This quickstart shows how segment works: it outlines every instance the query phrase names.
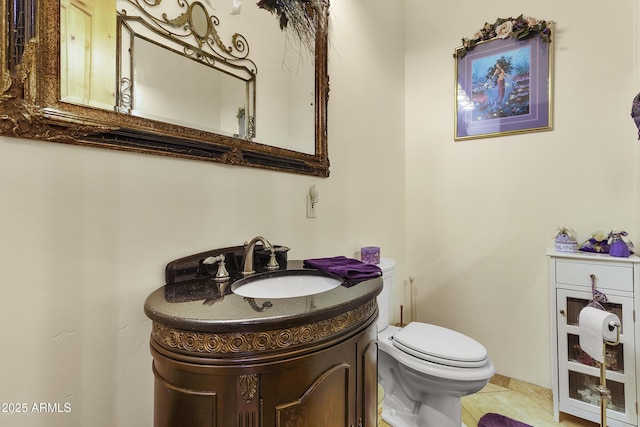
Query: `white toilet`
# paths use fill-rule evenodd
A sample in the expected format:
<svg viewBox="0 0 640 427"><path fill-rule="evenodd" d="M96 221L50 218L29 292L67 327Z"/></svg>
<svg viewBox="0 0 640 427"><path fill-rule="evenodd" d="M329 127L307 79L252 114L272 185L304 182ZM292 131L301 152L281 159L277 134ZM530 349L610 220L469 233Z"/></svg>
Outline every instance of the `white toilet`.
<svg viewBox="0 0 640 427"><path fill-rule="evenodd" d="M378 332L378 379L384 390L382 419L394 427L462 427L460 397L477 392L484 387L496 371L488 357L486 349L478 342L458 332L434 325L417 322L412 322L403 329L389 324L391 288L396 261L389 259L381 259L379 266L383 272L383 290L377 299L379 307Z"/></svg>

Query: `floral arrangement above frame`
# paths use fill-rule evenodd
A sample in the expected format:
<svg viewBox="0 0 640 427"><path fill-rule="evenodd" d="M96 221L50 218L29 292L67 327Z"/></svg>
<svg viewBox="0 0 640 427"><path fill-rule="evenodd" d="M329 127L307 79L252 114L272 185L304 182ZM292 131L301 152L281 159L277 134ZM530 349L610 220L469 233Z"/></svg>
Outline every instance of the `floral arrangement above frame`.
<svg viewBox="0 0 640 427"><path fill-rule="evenodd" d="M493 24L486 23L472 39L462 38L462 46L455 49L455 140L483 138L552 129L552 87L553 49L552 38L553 22L522 16L515 18L500 18Z"/></svg>

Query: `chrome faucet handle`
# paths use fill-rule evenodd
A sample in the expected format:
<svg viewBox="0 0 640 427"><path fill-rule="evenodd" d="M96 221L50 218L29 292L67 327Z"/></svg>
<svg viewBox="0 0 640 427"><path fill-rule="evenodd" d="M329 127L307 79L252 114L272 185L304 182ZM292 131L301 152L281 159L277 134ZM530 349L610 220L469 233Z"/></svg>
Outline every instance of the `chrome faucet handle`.
<svg viewBox="0 0 640 427"><path fill-rule="evenodd" d="M225 256L222 254L219 255L214 257L215 256L210 256L202 260L202 264L209 265L213 265L221 261L223 261L224 263Z"/></svg>
<svg viewBox="0 0 640 427"><path fill-rule="evenodd" d="M202 264L207 265L212 265L216 263L219 259L219 257L217 257L209 256L201 261Z"/></svg>
<svg viewBox="0 0 640 427"><path fill-rule="evenodd" d="M222 253L220 256L221 259L218 262L218 269L214 278L215 283L216 282L223 282L228 281L230 277L229 273L226 268L225 263L225 257Z"/></svg>
<svg viewBox="0 0 640 427"><path fill-rule="evenodd" d="M277 261L276 260L276 251L277 250L272 247L269 248L270 252L270 256L269 261L266 267L266 269L270 271L279 269L279 265Z"/></svg>
<svg viewBox="0 0 640 427"><path fill-rule="evenodd" d="M206 258L202 261L202 264L209 265L218 264L218 268L214 280L216 282L221 282L228 281L230 277L225 265L225 257L223 253L215 257L211 256Z"/></svg>

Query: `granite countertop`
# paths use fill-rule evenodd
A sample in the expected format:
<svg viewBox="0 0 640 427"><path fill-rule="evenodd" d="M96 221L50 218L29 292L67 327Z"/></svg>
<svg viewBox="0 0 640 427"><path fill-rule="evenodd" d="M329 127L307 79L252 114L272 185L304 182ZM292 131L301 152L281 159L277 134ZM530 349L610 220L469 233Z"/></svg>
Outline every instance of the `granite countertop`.
<svg viewBox="0 0 640 427"><path fill-rule="evenodd" d="M209 278L162 286L147 297L144 307L146 315L154 321L171 328L193 331L222 333L227 332L237 332L241 326L243 330L262 331L276 327L289 327L327 319L356 308L375 298L382 290L383 281L381 277L367 280L348 287L345 283L331 290L313 295L289 298L246 298L231 292L232 281L225 285L221 293L219 285ZM288 261L287 267L280 270L304 270L302 261ZM255 275L264 273L259 271Z"/></svg>

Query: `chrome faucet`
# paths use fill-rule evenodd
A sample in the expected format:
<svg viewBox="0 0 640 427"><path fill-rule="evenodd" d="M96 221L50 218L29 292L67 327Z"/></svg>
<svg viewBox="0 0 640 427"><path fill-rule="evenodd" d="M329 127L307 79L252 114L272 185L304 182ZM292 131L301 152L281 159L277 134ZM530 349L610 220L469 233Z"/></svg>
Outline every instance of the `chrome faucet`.
<svg viewBox="0 0 640 427"><path fill-rule="evenodd" d="M243 276L247 276L255 273L253 261L254 259L254 252L255 246L257 242L262 242L264 249L270 250L271 254L270 259L266 268L269 270L275 270L279 268L279 267L275 259L275 249L268 240L260 236L255 237L248 243L245 242L245 247L243 263Z"/></svg>

